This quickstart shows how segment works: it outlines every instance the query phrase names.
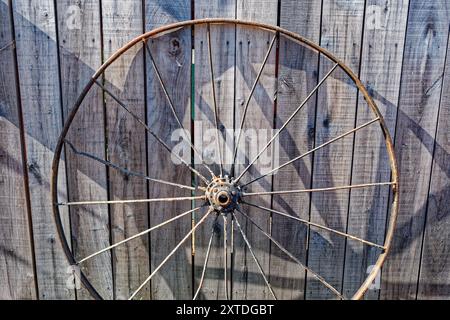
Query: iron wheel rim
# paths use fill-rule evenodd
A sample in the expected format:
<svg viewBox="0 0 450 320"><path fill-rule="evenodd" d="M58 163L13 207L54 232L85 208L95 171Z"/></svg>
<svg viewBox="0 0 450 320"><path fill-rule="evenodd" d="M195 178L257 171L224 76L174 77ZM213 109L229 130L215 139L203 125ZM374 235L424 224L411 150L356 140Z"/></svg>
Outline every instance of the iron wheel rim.
<svg viewBox="0 0 450 320"><path fill-rule="evenodd" d="M204 19L188 20L165 25L154 29L136 37L123 46L107 59L97 70L86 85L69 113L62 129L56 145L52 162L50 188L51 192L52 210L58 236L66 258L71 266L78 264L67 241L60 214L57 188L60 159L64 144L64 140L75 117L86 96L96 81L115 60L128 50L140 42L181 28L199 25L229 24L261 29L281 34L291 39L317 51L339 66L350 78L362 94L367 104L373 113L377 117L383 134L391 171L392 193L392 200L388 211L387 226L384 239L384 249L379 255L372 269L351 299L356 300L362 299L364 295L380 271L391 248L398 213L399 193L399 177L396 157L392 139L383 117L377 106L360 80L352 70L330 52L316 44L312 41L297 34L277 26L261 23L234 19L216 18L208 18ZM80 270L80 278L82 285L86 288L93 298L102 300L103 298L90 282L82 270Z"/></svg>

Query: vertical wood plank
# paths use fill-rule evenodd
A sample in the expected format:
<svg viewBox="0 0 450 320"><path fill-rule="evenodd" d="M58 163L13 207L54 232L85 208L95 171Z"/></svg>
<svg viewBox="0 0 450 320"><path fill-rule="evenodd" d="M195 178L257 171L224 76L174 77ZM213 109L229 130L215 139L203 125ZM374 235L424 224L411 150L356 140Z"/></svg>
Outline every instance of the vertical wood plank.
<svg viewBox="0 0 450 320"><path fill-rule="evenodd" d="M275 65L276 61L276 45L274 45L249 105L239 149L245 151L246 158L245 163L237 165L236 173L239 174L254 157L259 150L263 148L273 133L272 131L274 119L274 98L276 90ZM274 33L247 27L238 27L236 38L236 60L235 109L236 129L238 131L244 106L259 69L270 46ZM233 299L263 299L272 297L259 271L237 228L234 233L235 245L235 254L233 270ZM236 19L268 23L277 26L278 1L273 0L257 1L239 1L237 3ZM238 218L266 275L269 276L270 241L256 228L241 215L237 213ZM243 209L260 227L269 232L270 220L268 214L259 210L245 205ZM270 170L271 162L268 166L260 165L264 162L260 160L244 175L241 181L243 183L250 181L251 177L258 177L261 170ZM271 177L266 177L251 185L248 190L252 192L263 191L270 191L271 185ZM271 196L259 197L266 206L270 206ZM252 138L259 138L258 141L248 141L245 133L250 133Z"/></svg>
<svg viewBox="0 0 450 320"><path fill-rule="evenodd" d="M289 38L281 35L279 54L279 73L277 99L277 112L276 127L280 128L317 84L318 66L318 53L306 47L294 42ZM314 144L314 127L316 95L313 95L308 102L283 131L279 138L280 147L279 162L282 164L312 148ZM320 30L321 2L307 0L301 1L281 0L280 26L286 29L297 33L317 43L319 42ZM271 248L270 268L271 282L277 289L280 299L300 299L304 298L305 273L300 267L274 245ZM304 264L306 260L307 226L273 214L272 221L272 233L280 243ZM311 158L295 162L293 166L287 166L277 172L273 180L273 190L284 190L307 189L311 187ZM310 198L308 194L273 196L273 209L308 220L309 214Z"/></svg>
<svg viewBox="0 0 450 320"><path fill-rule="evenodd" d="M58 15L57 19L59 36L61 81L63 111L64 117L70 111L82 90L102 61L100 11L100 1L92 0L75 3L69 0L56 2ZM103 99L101 90L94 86L86 97L73 122L66 138L79 151L87 152L103 159L105 155ZM88 255L109 245L108 207L104 206L75 206L70 208L72 242L73 253L78 261ZM103 200L107 199L107 180L105 167L97 162L75 154L71 148L66 148L67 162L67 173L69 196L69 201ZM110 253L106 253L82 264L81 268L98 292L106 299L112 297L112 278ZM90 295L83 287L77 294L77 299L89 299Z"/></svg>
<svg viewBox="0 0 450 320"><path fill-rule="evenodd" d="M191 53L192 45L190 28L185 28L153 39L148 42L151 51L173 103L177 114L181 122L190 136L191 118ZM192 266L191 243L188 239L152 279L151 290L153 299L192 299ZM147 88L147 121L152 130L171 147L180 140L184 135L178 131L179 127L171 110L151 63L149 55L146 54ZM186 185L191 185L191 173L184 165L174 163L171 156L153 137L149 136L148 140L149 146L148 158L149 176ZM192 218L188 215L165 227L152 232L150 240L151 248L151 268L157 267L161 262L190 230ZM162 25L181 20L188 20L191 16L191 1L183 0L168 1L145 1L145 30L148 31ZM150 208L150 220L152 226L191 209L191 203L187 201L179 201L175 203L151 203ZM190 191L170 186L150 184L149 188L150 198L187 196L191 195ZM208 226L207 222L202 228Z"/></svg>
<svg viewBox="0 0 450 320"><path fill-rule="evenodd" d="M146 130L110 97L106 96L108 155L110 161L135 172L146 173ZM110 66L105 73L105 81L119 99L123 102L141 119L145 122L145 104L144 51L141 43L129 50ZM142 0L127 1L105 0L102 3L104 55L108 57L133 38L143 33L143 21ZM143 236L115 249L113 253L114 297L118 299L127 299L148 276L150 271L149 264L149 257L148 236ZM148 204L114 205L110 207L111 219L112 242L117 242L148 228ZM138 199L147 197L147 185L144 179L137 177L130 177L111 169L109 173L110 184L109 189L111 199ZM151 296L148 288L144 288L140 293L140 298L147 299Z"/></svg>
<svg viewBox="0 0 450 320"><path fill-rule="evenodd" d="M358 74L364 11L364 0L346 1L337 0L323 2L321 46L332 52L354 71ZM336 69L334 73L319 90L318 97L315 138L315 145L317 146L353 128L355 124L356 98L356 90L342 70ZM311 230L309 241L308 263L310 268L319 274L337 289L341 290L345 249L345 239L338 235L320 231ZM336 186L349 184L351 176L351 169L353 138L351 134L314 153L313 188ZM345 191L318 193L312 193L311 221L342 231L346 228L349 193ZM308 299L324 299L337 298L332 292L312 277L308 277L306 295ZM331 69L333 64L325 58L320 58L320 65L319 80Z"/></svg>
<svg viewBox="0 0 450 320"><path fill-rule="evenodd" d="M50 170L54 147L62 126L62 117L58 63L58 52L56 44L56 26L54 2L49 0L34 2L18 0L14 2L14 20L17 49L19 77L24 123L26 134L26 144L28 163L29 184L36 258L37 277L40 299L71 299L74 295L73 290L67 288L66 281L69 276L68 264L58 241L52 216L51 199L49 190ZM58 182L60 199L64 201L66 194L66 177L64 163L61 163ZM62 210L62 214L66 231L70 230L67 224L67 211Z"/></svg>
<svg viewBox="0 0 450 320"><path fill-rule="evenodd" d="M400 78L409 1L385 1L371 0L366 2L366 12L361 64L360 80L365 84L383 116L390 133L394 134L400 83ZM389 201L389 186L358 189L351 190L350 196L348 233L373 242L382 244L384 239L387 209ZM390 171L388 154L380 127L375 125L367 128L356 133L351 184L357 184L390 181ZM361 285L378 257L381 250L347 239L345 262L343 293L347 296L352 296ZM375 117L360 93L358 101L357 118L357 126L369 121ZM379 280L377 280L378 285L370 288L365 297L371 299L378 299L379 291Z"/></svg>
<svg viewBox="0 0 450 320"><path fill-rule="evenodd" d="M10 14L10 8L7 1L0 1L0 8L0 148L0 206L1 210L0 223L0 299L36 299L36 293L32 246L32 239L29 230L31 226L28 215L26 199L27 193L24 182L24 172L21 145L21 124L19 120L19 98L16 89L16 76Z"/></svg>
<svg viewBox="0 0 450 320"><path fill-rule="evenodd" d="M223 129L233 129L234 121L233 109L235 60L235 27L230 25L212 25L210 29L215 88L218 111L219 124L222 128L221 132L225 138L220 141L224 162L225 175L230 172L230 162L233 145L232 136ZM195 118L196 146L199 138L202 144L207 143L216 150L216 145L215 141L204 141L210 138L215 138L215 134L210 130L215 130L214 109L212 94L206 26L197 26L195 30ZM216 227L211 251L201 297L205 299L225 299L224 289L223 254L223 222L220 218ZM235 18L236 1L210 1L196 0L195 5L194 19L209 18ZM200 280L207 247L211 233L210 222L196 233L195 248L195 279L197 286ZM216 164L211 167L215 174L219 175L219 168ZM232 270L228 270L228 275L230 278ZM197 169L202 169L202 166L197 166ZM218 162L210 161L217 164Z"/></svg>
<svg viewBox="0 0 450 320"><path fill-rule="evenodd" d="M443 81L437 131L433 159L429 194L428 199L426 223L419 281L419 286L417 299L450 299L449 292L450 281L448 276L450 272L449 248L450 242L450 227L449 223L450 207L449 201L450 197L450 156L450 133L449 129L450 111L450 43L448 43L445 71Z"/></svg>
<svg viewBox="0 0 450 320"><path fill-rule="evenodd" d="M447 1L430 2L426 1L411 1L409 11L407 31L402 74L402 79L395 141L400 175L400 200L398 220L393 243L393 249L383 269L381 298L386 299L414 299L416 296L426 204L428 193L435 134L445 59L450 12L450 7Z"/></svg>

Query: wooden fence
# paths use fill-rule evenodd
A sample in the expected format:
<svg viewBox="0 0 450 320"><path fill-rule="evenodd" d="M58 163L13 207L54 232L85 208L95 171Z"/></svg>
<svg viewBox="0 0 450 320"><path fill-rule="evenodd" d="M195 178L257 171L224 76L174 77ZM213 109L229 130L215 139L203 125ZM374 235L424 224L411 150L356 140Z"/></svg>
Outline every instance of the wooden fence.
<svg viewBox="0 0 450 320"><path fill-rule="evenodd" d="M135 36L167 23L195 18L218 17L257 21L279 26L304 36L331 51L357 73L382 111L394 140L400 172L400 210L392 251L379 277L366 296L371 299L450 299L450 159L449 155L450 83L449 38L450 2L446 0L204 0L44 0L40 1L0 0L0 299L87 299L87 290L74 290L66 284L71 271L60 246L52 216L50 193L50 168L54 149L65 118L87 81L106 58ZM145 131L120 111L112 111L114 101L97 87L88 96L86 102L90 109L81 112L68 138L84 150L141 172L186 184L192 183L185 169L168 167L169 158L147 141ZM280 39L277 49L273 51L252 103L250 119L254 127L268 123L282 123L301 99L327 71L327 65L318 56L305 52L293 56L299 49L285 39ZM380 141L368 131L330 149L320 157L306 160L274 182L274 189L324 186L366 182L372 178L387 181L390 171L380 169L386 161ZM207 60L205 29L198 28L194 31L184 30L151 42L175 103L186 127L190 126L191 103L197 120L209 119L201 109L212 102L201 98L208 96L208 64L192 64L191 47L195 50L195 61ZM342 239L313 233L278 217L273 217L272 229L301 261L305 261L346 295L351 295L367 274L367 269L376 256L374 252L351 246ZM190 217L183 222L102 256L95 263L87 264L85 271L104 297L124 299L141 283L190 228ZM251 64L261 62L270 40L267 35L221 26L216 28L212 39L215 53L218 102L224 115L220 120L226 127L231 125L248 93L257 69ZM136 233L167 218L167 212L181 212L192 207L186 204L114 206L89 211L85 208L63 213L73 252L79 257ZM285 198L301 210L295 214L355 234L367 235L374 241L382 242L389 195L386 189L376 188L362 196L350 192ZM333 79L332 90L320 90L309 104L307 115L298 119L281 141L282 157L290 156L289 145L292 139L301 151L325 141L339 131L365 121L364 101L357 94L345 92L346 83ZM169 112L150 112L154 105L167 105L145 51L136 49L122 57L105 73L103 81L158 133L167 137L175 126ZM66 150L59 183L60 197L119 199L180 195L171 188L151 188L143 181L133 179L76 156L71 150ZM198 248L192 257L189 243L172 259L142 292L142 298L190 298L199 280L209 230L198 232ZM327 289L301 272L247 225L259 259L280 299L310 299L331 297ZM270 298L269 294L247 250L236 250L232 290L233 298ZM221 252L211 256L211 272L206 278L203 298L223 298ZM275 99L278 117L265 113L262 106L272 106ZM224 235L219 233L215 240L219 248ZM273 201L273 208L284 208L282 202ZM188 100L193 86L195 91L194 101ZM259 223L270 223L259 216Z"/></svg>

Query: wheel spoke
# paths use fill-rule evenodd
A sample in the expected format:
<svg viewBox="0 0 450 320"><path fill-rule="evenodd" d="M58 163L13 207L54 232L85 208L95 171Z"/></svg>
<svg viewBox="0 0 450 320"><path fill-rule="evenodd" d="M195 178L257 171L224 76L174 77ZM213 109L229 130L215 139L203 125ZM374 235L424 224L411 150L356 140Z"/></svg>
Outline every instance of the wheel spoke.
<svg viewBox="0 0 450 320"><path fill-rule="evenodd" d="M244 187L261 179L269 175L290 164L326 146L334 142L343 138L348 135L357 131L371 124L380 120L379 116L376 118L371 120L363 124L344 133L318 146L294 158L279 166L260 176L241 186Z"/></svg>
<svg viewBox="0 0 450 320"><path fill-rule="evenodd" d="M193 300L196 300L202 288L204 281L207 267L211 250L213 238L215 233L215 225L217 222L218 216L216 216L212 224L211 230L211 234L209 240L206 254L204 262L201 276L200 280L199 285L194 295Z"/></svg>
<svg viewBox="0 0 450 320"><path fill-rule="evenodd" d="M148 277L133 293L129 298L129 300L132 300L140 291L164 265L175 253L181 246L202 223L203 223L213 210L210 209L199 221L198 223L193 226L193 227L184 237L177 245L166 257L153 271Z"/></svg>
<svg viewBox="0 0 450 320"><path fill-rule="evenodd" d="M326 287L329 289L341 299L343 300L345 299L343 295L322 277L308 267L303 264L293 255L279 243L270 235L267 233L258 225L246 214L242 211L238 209L236 210L243 215L247 219L261 232L269 239L283 252L287 255L303 269L310 273L310 274L320 282Z"/></svg>
<svg viewBox="0 0 450 320"><path fill-rule="evenodd" d="M239 231L245 242L247 247L249 250L258 268L260 273L264 279L265 282L272 296L276 301L277 299L273 290L256 256L254 253L252 248L245 234L242 229L240 224L235 214L233 212L234 220L235 221Z"/></svg>
<svg viewBox="0 0 450 320"><path fill-rule="evenodd" d="M220 166L220 175L223 176L223 162L222 151L220 146L219 135L219 125L218 110L216 98L214 78L214 72L212 60L211 36L210 33L210 24L207 24L207 35L208 51L210 71L210 76L213 104L216 129L216 134L217 148L219 156Z"/></svg>
<svg viewBox="0 0 450 320"><path fill-rule="evenodd" d="M172 154L185 165L195 174L207 184L208 184L208 180L196 170L191 166L182 158L177 154L172 152L169 146L154 132L150 128L150 127L128 108L124 103L102 84L96 79L94 82L106 92L110 96L128 113L141 125L164 147L168 152Z"/></svg>
<svg viewBox="0 0 450 320"><path fill-rule="evenodd" d="M272 143L286 127L297 114L309 100L313 95L338 66L340 64L336 63L330 70L321 80L316 86L308 95L286 121L280 128L277 133L276 132L262 150L258 152L258 153L255 157L236 179L235 182L237 183L242 177L249 169L259 158L262 154Z"/></svg>
<svg viewBox="0 0 450 320"><path fill-rule="evenodd" d="M205 196L190 196L188 197L181 197L161 198L139 199L114 200L101 200L85 201L63 202L57 204L60 206L64 206L85 205L111 204L141 203L164 202L184 201L189 200L189 201L196 200L206 200Z"/></svg>
<svg viewBox="0 0 450 320"><path fill-rule="evenodd" d="M94 160L119 171L126 175L139 177L153 182L174 186L185 189L193 190L194 191L198 189L203 190L205 189L202 187L195 187L184 185L163 180L150 177L142 173L132 171L117 165L109 161L104 160L89 153L81 151L78 151L72 143L65 139L64 141L76 155L83 156Z"/></svg>
<svg viewBox="0 0 450 320"><path fill-rule="evenodd" d="M228 267L227 262L228 262L227 255L227 217L224 215L222 215L223 219L223 234L224 238L223 239L223 260L224 266L223 264L224 270L224 284L225 296L226 300L229 300L228 289L227 270Z"/></svg>
<svg viewBox="0 0 450 320"><path fill-rule="evenodd" d="M274 191L247 193L242 193L242 197L249 196L253 196L272 195L289 194L302 193L323 192L340 190L351 189L370 187L376 186L393 185L396 183L394 182L381 182L379 183L371 183L351 185L332 187L322 188L306 189L290 190L278 191Z"/></svg>
<svg viewBox="0 0 450 320"><path fill-rule="evenodd" d="M214 178L214 174L210 168L205 164L202 156L191 142L191 137L187 136L186 131L176 112L174 105L171 99L166 86L162 79L161 74L157 66L148 44L147 40L145 40L144 43L147 52L149 56L154 70L166 98L168 102L170 108L179 126L182 130L186 140L189 144L193 151L198 155L200 160L202 164L208 171Z"/></svg>
<svg viewBox="0 0 450 320"><path fill-rule="evenodd" d="M1 52L7 49L15 44L15 41L14 40L10 42L1 48L0 47L0 52Z"/></svg>
<svg viewBox="0 0 450 320"><path fill-rule="evenodd" d="M234 238L234 226L235 224L233 215L231 215L230 242L230 267L231 271L233 270L234 266L234 245L235 247ZM233 298L233 272L230 272L230 295L231 301Z"/></svg>
<svg viewBox="0 0 450 320"><path fill-rule="evenodd" d="M245 120L250 101L256 88L257 83L258 83L269 56L274 44L277 37L276 33L272 39L268 49L266 53L262 64L259 69L258 73L255 80L254 81L249 94L245 103L243 114L241 118L239 129L237 134L238 134L233 154L233 166L232 170L234 171L235 164L237 153L238 148L241 136L241 134Z"/></svg>
<svg viewBox="0 0 450 320"><path fill-rule="evenodd" d="M258 205L243 201L242 203L250 206L258 208L262 210L284 216L291 219L296 220L306 225L313 226L339 235L350 239L358 241L365 244L385 250L384 246L374 243L346 233L327 227L323 225L312 222L293 216L289 214L272 209Z"/></svg>
<svg viewBox="0 0 450 320"><path fill-rule="evenodd" d="M77 264L80 264L102 253L110 250L129 241L146 234L161 227L181 218L187 215L200 209L202 207L198 207L182 213L157 225L154 226L139 233L118 242L105 248L93 253L77 262Z"/></svg>

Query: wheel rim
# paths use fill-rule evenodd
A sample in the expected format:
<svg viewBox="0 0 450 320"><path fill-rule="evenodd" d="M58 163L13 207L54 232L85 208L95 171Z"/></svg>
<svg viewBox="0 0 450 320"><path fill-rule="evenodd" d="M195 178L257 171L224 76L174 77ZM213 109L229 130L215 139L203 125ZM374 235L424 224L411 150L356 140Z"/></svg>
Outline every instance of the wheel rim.
<svg viewBox="0 0 450 320"><path fill-rule="evenodd" d="M356 299L361 299L379 272L390 249L398 212L398 169L391 136L381 113L365 87L351 69L329 52L308 39L282 28L265 24L231 19L220 19L202 19L179 22L160 27L136 37L113 54L94 74L81 93L66 120L57 143L52 164L51 191L53 213L58 234L66 257L71 265L77 265L88 258L76 261L65 235L59 209L61 204L58 200L58 170L62 151L65 143L65 138L76 115L90 89L96 84L102 86L97 80L113 62L129 49L142 41L147 50L146 40L183 28L199 25L206 25L208 29L208 38L210 25L223 24L237 25L252 28L261 29L274 33L274 39L276 34L280 34L295 42L301 43L323 55L336 64L322 80L323 81L338 67L348 75L364 98L375 117L374 119L336 138L339 139L375 122L379 123L388 154L391 173L391 181L379 184L370 183L352 187L364 187L375 185L389 184L392 189L392 196L389 216L383 245L379 245L382 250L375 264L357 291L351 298ZM211 182L193 168L194 172L208 185L203 196L195 199L207 200L212 209L207 212L194 228L201 224L211 212L217 213L216 218L221 214L224 218L224 229L226 225L226 216L234 211L240 212L248 219L252 220L238 209L242 197L258 195L242 191L245 185L239 185L239 180L253 163L252 161L236 178L230 179L222 174L224 169L220 166L220 174L215 176L208 166L208 169L214 177ZM83 285L95 299L102 299L102 297L90 282L82 270L79 277ZM206 268L204 267L198 290L193 298L197 296L202 286ZM359 238L346 234L345 236L364 242L370 245L377 245ZM237 220L237 227L241 232L247 245L250 246L243 233L240 225ZM315 225L309 221L300 221L308 225ZM232 158L235 160L238 142ZM264 276L265 281L274 296L268 281ZM218 185L220 182L222 189L214 190ZM218 126L217 113L214 123ZM339 186L328 190L339 190ZM183 200L194 200L193 196ZM195 146L191 144L193 150L197 153ZM210 241L207 254L209 257ZM277 194L274 192L269 192L265 194ZM139 288L131 298L139 292ZM213 72L210 76L213 80ZM215 93L212 94L215 100ZM227 186L222 186L223 182ZM274 44L273 40L270 47ZM189 211L182 214L193 212ZM330 228L333 232L337 231Z"/></svg>

